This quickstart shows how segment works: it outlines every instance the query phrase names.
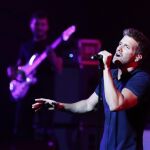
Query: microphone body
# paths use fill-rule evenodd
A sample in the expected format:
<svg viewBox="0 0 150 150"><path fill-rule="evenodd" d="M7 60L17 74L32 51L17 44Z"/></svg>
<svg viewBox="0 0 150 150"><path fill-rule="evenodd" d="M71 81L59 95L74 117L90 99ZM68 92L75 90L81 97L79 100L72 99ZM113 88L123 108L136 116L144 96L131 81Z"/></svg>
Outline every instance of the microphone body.
<svg viewBox="0 0 150 150"><path fill-rule="evenodd" d="M103 58L104 57L100 54L98 54L91 56L91 59L94 60L102 60Z"/></svg>

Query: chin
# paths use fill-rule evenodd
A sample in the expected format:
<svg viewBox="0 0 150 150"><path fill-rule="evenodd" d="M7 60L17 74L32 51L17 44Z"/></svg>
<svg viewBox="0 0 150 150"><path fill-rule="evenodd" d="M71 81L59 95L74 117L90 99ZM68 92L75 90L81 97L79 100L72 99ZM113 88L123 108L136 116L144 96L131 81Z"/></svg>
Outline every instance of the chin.
<svg viewBox="0 0 150 150"><path fill-rule="evenodd" d="M115 57L114 56L112 62L115 64L116 61L121 61Z"/></svg>
<svg viewBox="0 0 150 150"><path fill-rule="evenodd" d="M125 64L124 63L122 60L115 57L114 57L112 61L113 63L114 64L119 67L123 67L121 66Z"/></svg>

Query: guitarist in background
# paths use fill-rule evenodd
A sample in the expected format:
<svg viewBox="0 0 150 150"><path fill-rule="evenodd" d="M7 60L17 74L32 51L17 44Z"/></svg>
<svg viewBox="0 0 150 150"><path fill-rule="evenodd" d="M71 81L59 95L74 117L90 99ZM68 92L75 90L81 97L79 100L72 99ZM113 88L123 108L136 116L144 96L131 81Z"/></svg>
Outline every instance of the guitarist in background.
<svg viewBox="0 0 150 150"><path fill-rule="evenodd" d="M37 71L36 72L37 81L35 85L33 86L32 87L24 98L16 103L15 123L14 132L15 136L20 139L20 138L27 139L33 136L33 131L35 131L36 135L37 138L41 132L40 137L41 139L41 135L42 133L42 138L46 136L47 130L52 124L52 119L51 120L48 118L52 118L53 113L49 113L49 117L45 117L45 115L42 115L44 110L43 110L33 117L32 107L31 106L35 97L47 96L48 97L54 97L53 93L54 85L54 76L56 72L59 73L62 71L63 62L59 52L51 51L45 61L41 63ZM49 24L48 18L45 13L41 12L36 12L31 16L30 23L30 28L33 36L30 40L23 44L22 44L19 55L19 58L17 62L17 66L21 66L26 64L28 62L32 55L36 53L41 54L51 42L49 36L48 38ZM8 75L13 74L10 69L11 68L7 69ZM33 130L33 126L34 128L36 130Z"/></svg>

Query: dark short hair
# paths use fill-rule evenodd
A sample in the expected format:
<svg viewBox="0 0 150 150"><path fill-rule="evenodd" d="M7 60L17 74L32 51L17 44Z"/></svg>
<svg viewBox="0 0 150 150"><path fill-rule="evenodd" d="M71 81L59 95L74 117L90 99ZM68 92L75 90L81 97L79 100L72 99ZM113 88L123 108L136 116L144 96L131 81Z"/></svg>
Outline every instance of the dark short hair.
<svg viewBox="0 0 150 150"><path fill-rule="evenodd" d="M149 62L150 50L150 42L149 40L143 33L136 29L132 28L127 28L129 29L125 29L123 32L124 37L126 35L133 38L138 44L138 48L136 52L138 54L142 54L142 61L139 62L139 67L149 72L150 73L148 62Z"/></svg>
<svg viewBox="0 0 150 150"><path fill-rule="evenodd" d="M132 28L127 28L129 29L125 29L123 32L123 36L127 35L127 36L131 37L138 43L138 47L137 52L138 54L142 54L143 56L144 57L145 57L149 50L150 46L150 41L149 40L143 33L136 29Z"/></svg>
<svg viewBox="0 0 150 150"><path fill-rule="evenodd" d="M48 19L48 15L43 11L37 11L33 13L32 14L30 18L30 22L32 19L44 19L44 18Z"/></svg>

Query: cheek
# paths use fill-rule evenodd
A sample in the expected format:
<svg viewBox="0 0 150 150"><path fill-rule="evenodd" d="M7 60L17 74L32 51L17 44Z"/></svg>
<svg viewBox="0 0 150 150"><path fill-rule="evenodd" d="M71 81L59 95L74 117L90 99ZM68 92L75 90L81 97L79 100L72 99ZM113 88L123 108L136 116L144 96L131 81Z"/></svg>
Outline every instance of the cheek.
<svg viewBox="0 0 150 150"><path fill-rule="evenodd" d="M125 53L124 51L123 57L124 55L124 59L129 60L127 61L134 59L135 55L133 52L127 51Z"/></svg>
<svg viewBox="0 0 150 150"><path fill-rule="evenodd" d="M46 31L48 30L48 26L46 25L42 28Z"/></svg>
<svg viewBox="0 0 150 150"><path fill-rule="evenodd" d="M35 24L32 23L30 26L30 28L33 32L35 28Z"/></svg>
<svg viewBox="0 0 150 150"><path fill-rule="evenodd" d="M47 31L48 29L49 28L45 25L41 25L41 27L40 25L38 29L42 31Z"/></svg>

